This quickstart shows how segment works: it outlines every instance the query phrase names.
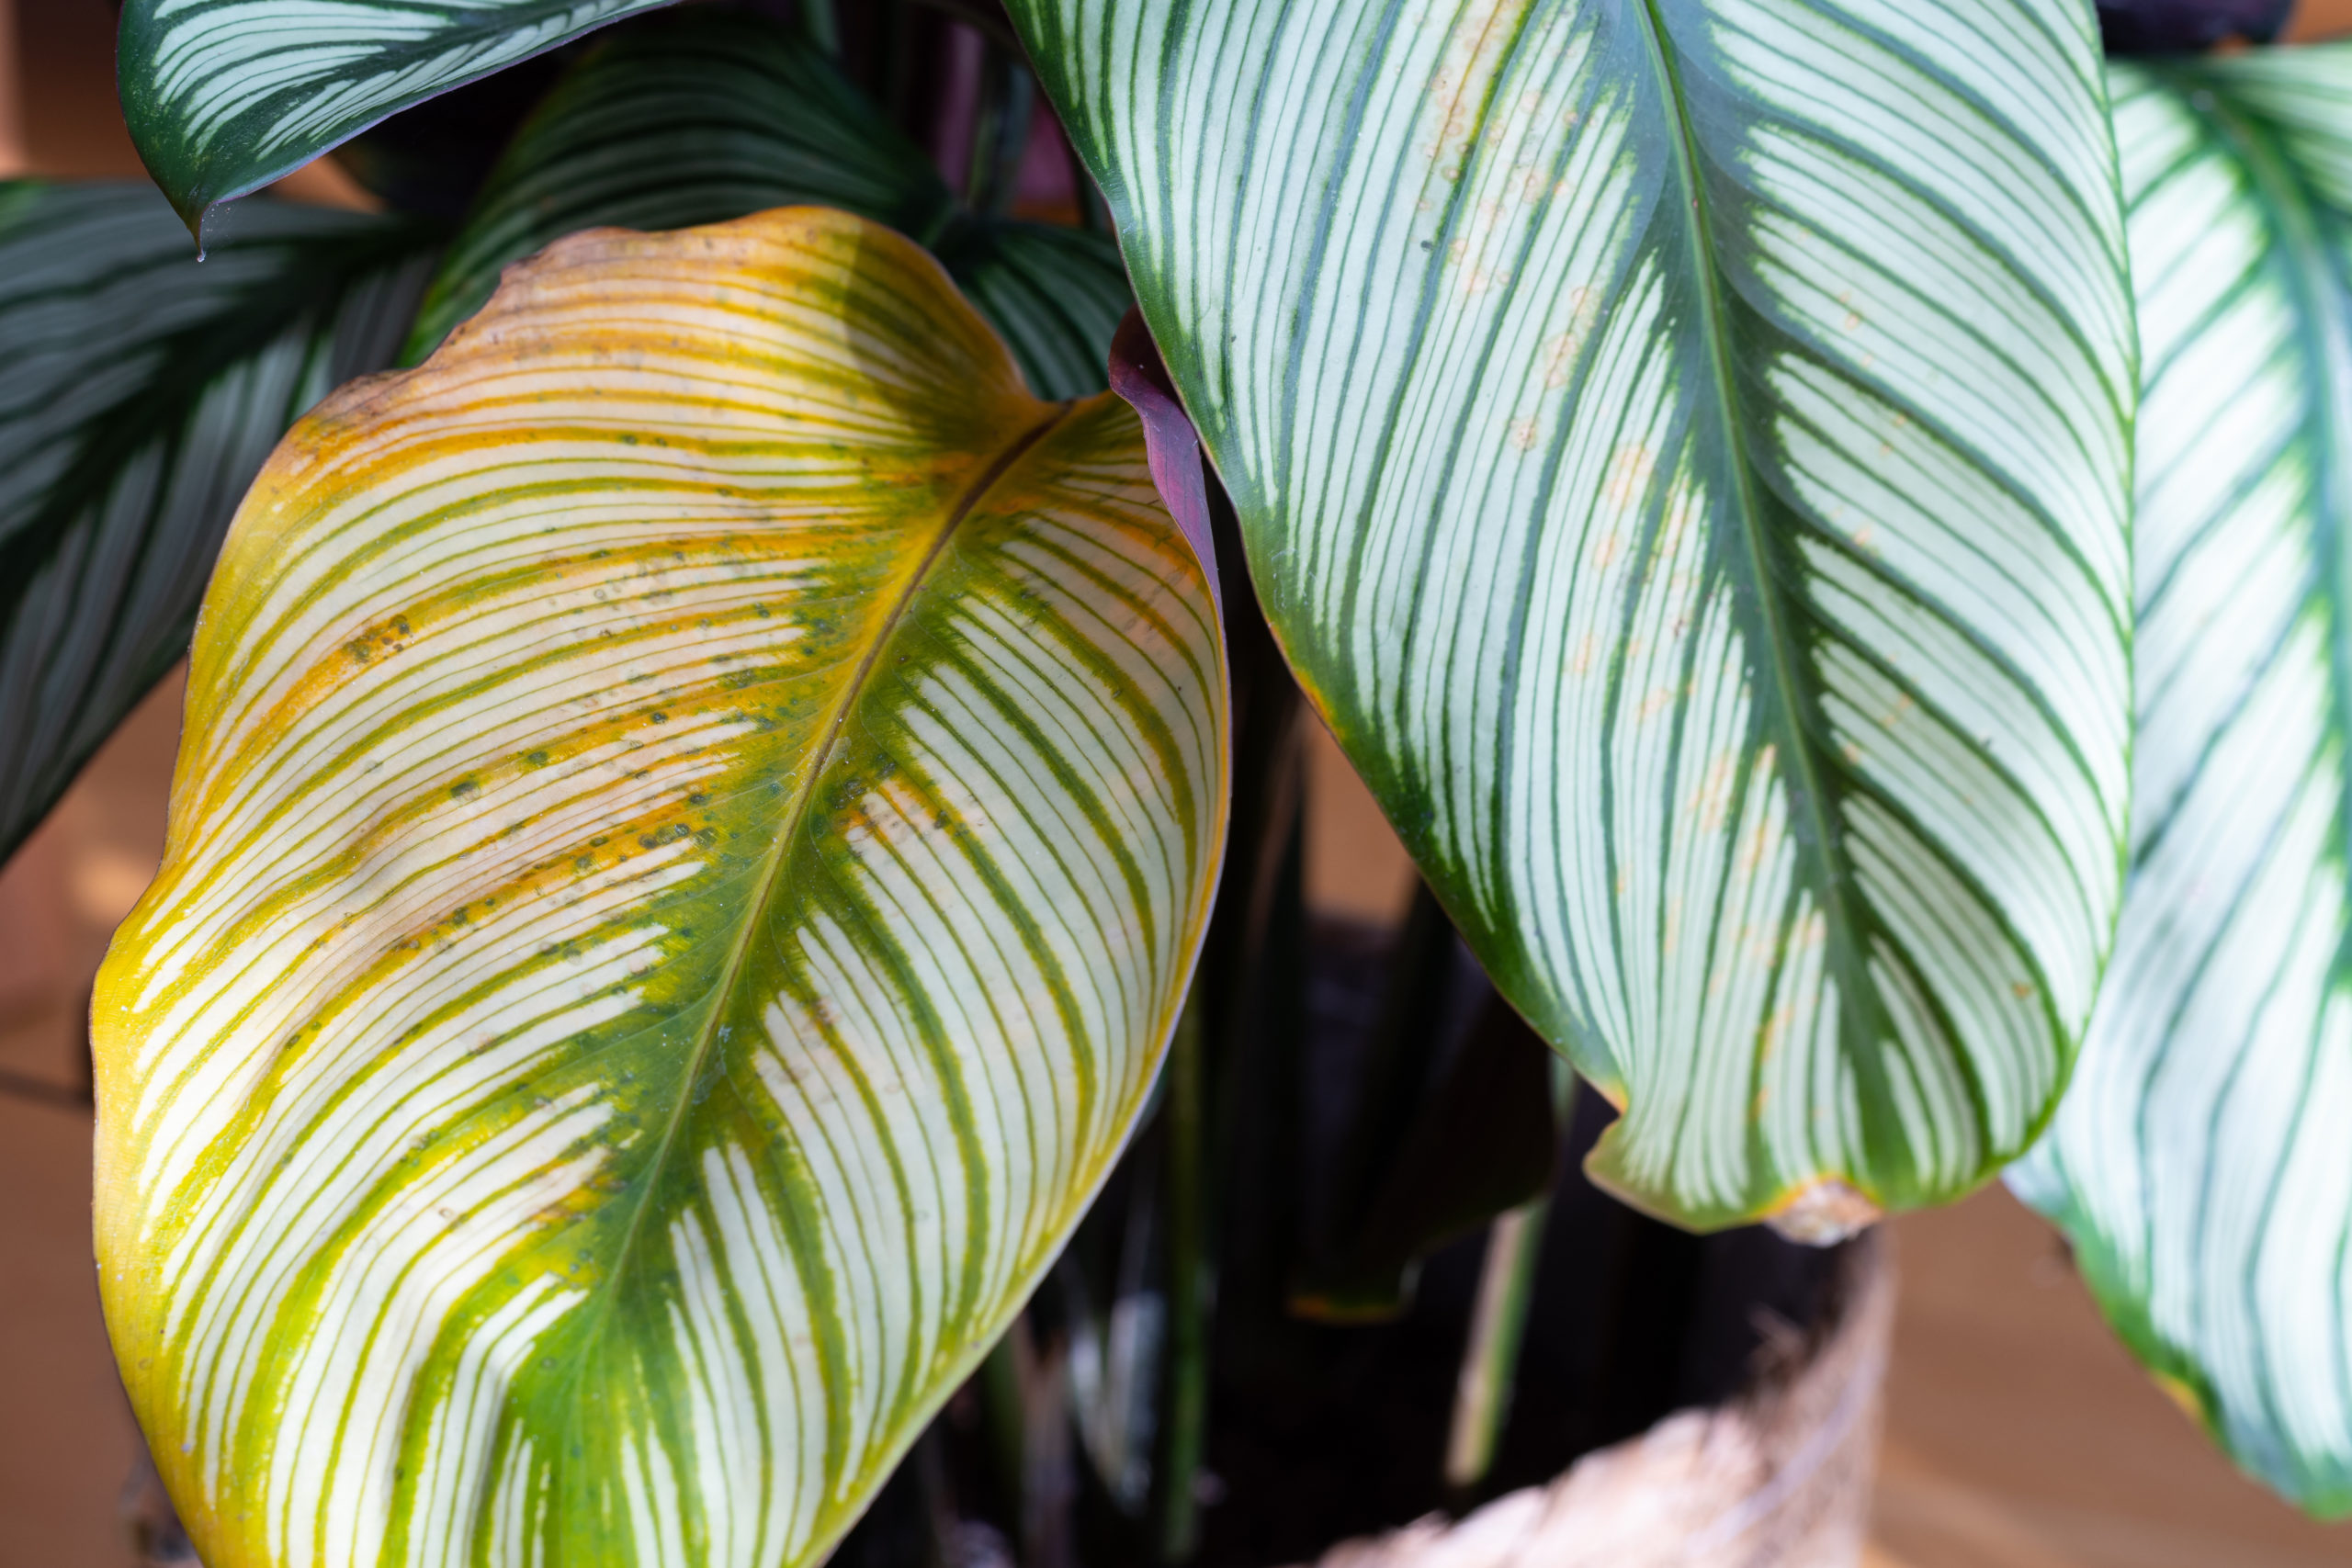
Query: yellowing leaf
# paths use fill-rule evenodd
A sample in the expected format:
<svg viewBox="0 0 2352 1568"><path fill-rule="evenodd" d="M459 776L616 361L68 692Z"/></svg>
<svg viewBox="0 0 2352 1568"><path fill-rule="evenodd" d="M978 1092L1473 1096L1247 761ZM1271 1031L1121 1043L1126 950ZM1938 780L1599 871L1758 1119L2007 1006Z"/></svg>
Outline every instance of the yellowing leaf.
<svg viewBox="0 0 2352 1568"><path fill-rule="evenodd" d="M590 231L530 262L422 369L352 385L295 429L239 513L199 624L166 864L118 939L97 989L99 1251L107 1315L130 1394L209 1568L800 1563L821 1555L1035 1281L1125 1138L1167 1039L1200 935L1224 829L1224 651L1203 570L1152 493L1136 419L1112 396L1053 406L1029 397L1001 346L913 243L847 215L801 208L669 236Z"/></svg>

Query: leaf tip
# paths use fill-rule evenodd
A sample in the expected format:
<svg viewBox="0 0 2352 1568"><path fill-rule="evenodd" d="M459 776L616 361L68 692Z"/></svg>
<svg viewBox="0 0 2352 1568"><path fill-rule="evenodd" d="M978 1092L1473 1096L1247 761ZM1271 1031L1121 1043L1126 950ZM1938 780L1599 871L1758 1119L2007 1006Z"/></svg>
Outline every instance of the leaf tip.
<svg viewBox="0 0 2352 1568"><path fill-rule="evenodd" d="M1837 1178L1817 1177L1800 1187L1765 1217L1765 1224L1787 1240L1826 1247L1852 1237L1883 1217L1883 1211L1859 1190Z"/></svg>
<svg viewBox="0 0 2352 1568"><path fill-rule="evenodd" d="M2151 1377L2157 1388L2178 1408L2202 1429L2210 1431L2214 1427L2213 1415L2201 1391L2188 1380L2160 1369L2151 1368Z"/></svg>
<svg viewBox="0 0 2352 1568"><path fill-rule="evenodd" d="M209 199L186 193L158 179L154 183L188 231L197 250L198 261L203 260L206 251L206 223L215 203Z"/></svg>

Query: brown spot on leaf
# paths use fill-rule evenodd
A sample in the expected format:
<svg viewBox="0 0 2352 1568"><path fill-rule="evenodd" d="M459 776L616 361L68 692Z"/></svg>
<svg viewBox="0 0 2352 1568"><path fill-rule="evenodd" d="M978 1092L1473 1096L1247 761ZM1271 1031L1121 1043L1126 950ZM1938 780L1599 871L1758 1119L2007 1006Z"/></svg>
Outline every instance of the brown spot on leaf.
<svg viewBox="0 0 2352 1568"><path fill-rule="evenodd" d="M1818 1176L1795 1190L1765 1218L1768 1224L1786 1239L1817 1247L1830 1246L1854 1235L1883 1216L1880 1208L1861 1192L1840 1179Z"/></svg>

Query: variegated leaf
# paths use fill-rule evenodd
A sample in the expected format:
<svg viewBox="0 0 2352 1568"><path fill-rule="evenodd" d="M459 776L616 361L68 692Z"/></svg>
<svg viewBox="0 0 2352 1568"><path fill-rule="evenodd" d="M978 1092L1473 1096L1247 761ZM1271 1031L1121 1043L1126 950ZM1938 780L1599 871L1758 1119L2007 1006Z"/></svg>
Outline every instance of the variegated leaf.
<svg viewBox="0 0 2352 1568"><path fill-rule="evenodd" d="M215 553L242 492L291 422L344 378L384 367L400 340L433 259L426 236L406 222L262 199L245 204L200 265L165 204L144 184L0 182L0 860L30 831L132 706L183 654Z"/></svg>
<svg viewBox="0 0 2352 1568"><path fill-rule="evenodd" d="M1504 993L1624 1111L1595 1156L1595 1173L1636 1202L1696 1226L1770 1216L1797 1235L1832 1236L1876 1212L1962 1193L2030 1145L2052 1107L2089 1009L2115 917L2126 794L2128 425L2136 387L2120 218L2094 17L2075 0L1011 0L1042 78L1112 206L1139 301L1238 509L1258 591L1302 681Z"/></svg>
<svg viewBox="0 0 2352 1568"><path fill-rule="evenodd" d="M669 0L128 0L122 8L116 65L124 116L141 158L176 210L194 228L211 204L254 191L400 109L550 48L581 33Z"/></svg>
<svg viewBox="0 0 2352 1568"><path fill-rule="evenodd" d="M97 990L98 1249L107 1317L130 1396L209 1568L538 1568L801 1564L820 1559L1036 1281L1125 1140L1171 1028L1205 914L1224 827L1223 645L1203 569L1153 494L1136 418L1114 398L1041 404L935 263L900 236L842 214L801 209L662 237L594 230L545 252L421 369L354 384L301 423L266 467L233 525L198 636L165 864L111 951Z"/></svg>
<svg viewBox="0 0 2352 1568"><path fill-rule="evenodd" d="M2011 1175L2018 1190L2064 1227L2085 1277L2120 1334L2248 1470L2316 1513L2352 1514L2352 790L2345 748L2352 715L2346 540L2352 499L2352 45L2114 70L2113 78L2143 353L2143 397L2137 437L2137 710L2131 864L2116 948L2076 1073L2048 1137Z"/></svg>
<svg viewBox="0 0 2352 1568"><path fill-rule="evenodd" d="M503 153L421 309L408 353L418 360L491 295L503 267L566 233L600 223L658 230L723 220L775 206L809 204L837 207L888 224L930 246L1006 342L1034 391L1051 398L1102 391L1110 337L1130 303L1115 248L1104 235L960 211L928 154L901 133L810 44L771 20L722 11L688 10L639 25L596 46L552 90Z"/></svg>
<svg viewBox="0 0 2352 1568"><path fill-rule="evenodd" d="M1099 389L1104 382L1104 351L1133 302L1115 243L1107 235L1054 224L967 215L945 230L933 247L973 303L1006 340L1030 385L1043 396L1070 396Z"/></svg>

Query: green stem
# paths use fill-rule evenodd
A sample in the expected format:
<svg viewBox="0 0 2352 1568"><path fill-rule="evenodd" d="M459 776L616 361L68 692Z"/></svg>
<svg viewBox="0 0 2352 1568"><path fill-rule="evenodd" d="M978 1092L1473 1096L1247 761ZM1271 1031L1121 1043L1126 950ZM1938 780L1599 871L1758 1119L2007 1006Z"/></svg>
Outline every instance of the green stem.
<svg viewBox="0 0 2352 1568"><path fill-rule="evenodd" d="M1175 1032L1168 1064L1167 1136L1170 1268L1170 1382L1161 1497L1160 1559L1169 1564L1189 1561L1199 1546L1200 1524L1195 1483L1204 1452L1208 1394L1207 1301L1209 1290L1204 1188L1204 1100L1200 984L1196 979Z"/></svg>
<svg viewBox="0 0 2352 1568"><path fill-rule="evenodd" d="M1460 1369L1444 1465L1444 1478L1448 1487L1464 1492L1476 1487L1488 1472L1508 1416L1533 1277L1549 1202L1539 1199L1503 1213L1492 1223L1465 1350Z"/></svg>
<svg viewBox="0 0 2352 1568"><path fill-rule="evenodd" d="M1448 1041L1447 1010L1457 946L1456 931L1426 883L1418 887L1404 927L1386 964L1382 996L1339 1142L1331 1158L1324 1213L1310 1215L1306 1253L1291 1280L1290 1310L1311 1320L1335 1323L1383 1321L1402 1313L1410 1296L1411 1257L1377 1258L1366 1265L1366 1236L1400 1151L1409 1146L1419 1118L1429 1109L1435 1060Z"/></svg>
<svg viewBox="0 0 2352 1568"><path fill-rule="evenodd" d="M1548 1198L1538 1198L1499 1215L1492 1224L1456 1390L1444 1465L1444 1479L1449 1488L1464 1493L1482 1483L1490 1469L1509 1416L1528 1310L1548 1213ZM1555 1120L1565 1138L1575 1101L1576 1077L1563 1061L1554 1061Z"/></svg>
<svg viewBox="0 0 2352 1568"><path fill-rule="evenodd" d="M1016 193L1020 167L1026 150L1035 101L1035 83L1017 51L1007 50L991 40L985 47L966 186L966 206L977 214L1001 216L1010 209Z"/></svg>
<svg viewBox="0 0 2352 1568"><path fill-rule="evenodd" d="M1025 1316L1016 1317L983 1361L979 1375L983 1423L998 1482L1014 1519L1019 1518L1025 1492L1026 1450L1022 1357L1028 1327Z"/></svg>

